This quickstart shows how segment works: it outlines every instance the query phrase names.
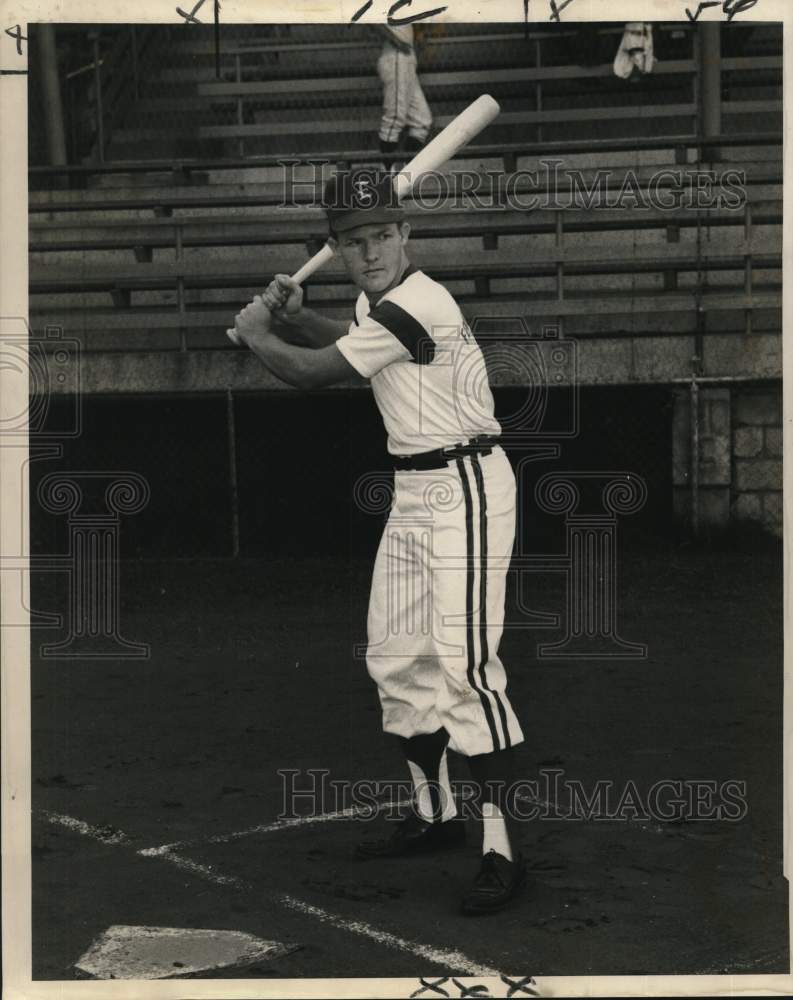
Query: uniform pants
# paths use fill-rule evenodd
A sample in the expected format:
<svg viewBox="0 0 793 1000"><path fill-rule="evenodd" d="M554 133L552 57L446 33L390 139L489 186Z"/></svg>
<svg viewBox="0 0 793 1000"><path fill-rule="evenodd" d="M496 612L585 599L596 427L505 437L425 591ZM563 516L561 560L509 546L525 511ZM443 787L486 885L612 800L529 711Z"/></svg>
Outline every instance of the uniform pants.
<svg viewBox="0 0 793 1000"><path fill-rule="evenodd" d="M506 692L507 677L497 652L503 629L506 577L515 534L515 480L511 465L499 446L489 454L453 460L444 470L395 472L394 501L376 557L368 616L367 668L378 689L385 731L407 738L443 728L449 733L449 748L468 757L505 749L523 741L522 730Z"/></svg>
<svg viewBox="0 0 793 1000"><path fill-rule="evenodd" d="M383 111L378 138L385 142L397 142L404 128L408 128L408 134L423 142L427 139L432 122L432 115L418 79L415 53L403 53L390 44L386 44L378 60L378 73L383 85Z"/></svg>

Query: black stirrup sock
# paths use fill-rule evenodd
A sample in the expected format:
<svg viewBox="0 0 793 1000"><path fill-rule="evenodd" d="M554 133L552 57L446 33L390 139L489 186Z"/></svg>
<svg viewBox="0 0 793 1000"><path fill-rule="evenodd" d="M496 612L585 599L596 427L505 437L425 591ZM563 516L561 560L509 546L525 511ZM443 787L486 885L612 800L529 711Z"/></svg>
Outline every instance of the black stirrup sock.
<svg viewBox="0 0 793 1000"><path fill-rule="evenodd" d="M427 782L431 801L432 815L434 820L439 820L449 804L443 800L449 792L443 796L440 779L440 766L449 738L445 729L442 728L432 733L420 734L409 738L399 737L405 758L420 768Z"/></svg>

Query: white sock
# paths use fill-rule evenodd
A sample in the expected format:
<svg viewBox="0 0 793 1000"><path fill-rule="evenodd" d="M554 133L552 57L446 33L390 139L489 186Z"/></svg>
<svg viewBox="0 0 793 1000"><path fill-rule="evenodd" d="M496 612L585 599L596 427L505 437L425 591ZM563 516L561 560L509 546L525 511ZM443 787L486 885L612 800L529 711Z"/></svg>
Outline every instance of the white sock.
<svg viewBox="0 0 793 1000"><path fill-rule="evenodd" d="M430 786L427 778L422 768L413 761L407 760L414 786L414 796L417 810L422 819L432 822L434 818ZM441 812L441 821L445 821L456 816L457 811L449 780L447 759L445 750L439 766L438 788L440 796Z"/></svg>
<svg viewBox="0 0 793 1000"><path fill-rule="evenodd" d="M504 817L498 806L491 802L486 802L482 804L483 826L483 854L487 854L491 849L512 862L513 857Z"/></svg>

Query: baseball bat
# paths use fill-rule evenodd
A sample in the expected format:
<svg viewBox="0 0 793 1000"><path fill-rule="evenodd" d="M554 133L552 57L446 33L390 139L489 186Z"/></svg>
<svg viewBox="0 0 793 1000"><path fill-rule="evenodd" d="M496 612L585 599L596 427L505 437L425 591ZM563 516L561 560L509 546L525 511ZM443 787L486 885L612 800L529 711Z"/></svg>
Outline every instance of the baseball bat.
<svg viewBox="0 0 793 1000"><path fill-rule="evenodd" d="M402 169L395 179L394 189L397 198L400 202L410 191L421 176L439 168L496 118L500 111L500 105L491 95L483 94L458 115ZM335 253L327 243L291 277L299 284L330 260ZM234 343L239 343L233 329L226 332Z"/></svg>

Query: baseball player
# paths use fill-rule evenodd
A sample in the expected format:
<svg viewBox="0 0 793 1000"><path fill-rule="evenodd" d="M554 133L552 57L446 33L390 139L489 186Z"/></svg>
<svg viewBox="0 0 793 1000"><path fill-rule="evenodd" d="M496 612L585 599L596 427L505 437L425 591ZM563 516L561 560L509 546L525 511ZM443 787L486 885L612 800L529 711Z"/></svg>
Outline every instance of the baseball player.
<svg viewBox="0 0 793 1000"><path fill-rule="evenodd" d="M407 128L404 146L407 152L416 152L425 144L432 124L432 114L418 79L413 25L399 26L377 26L377 30L385 39L377 65L378 73L383 85L383 110L379 132L380 150L385 153L396 152L399 147L403 132Z"/></svg>
<svg viewBox="0 0 793 1000"><path fill-rule="evenodd" d="M360 292L351 324L334 322L303 307L301 287L282 273L235 318L235 333L278 378L299 388L316 387L360 377L369 380L388 434L388 449L394 468L394 500L376 557L368 613L367 668L379 691L384 730L398 737L414 783L414 808L386 839L359 844L358 855L363 858L408 855L451 847L464 841L464 826L449 784L447 748L466 757L480 798L483 827L483 865L461 905L468 915L499 910L513 897L524 879L524 865L516 841L508 794L512 779L512 750L524 737L506 691L506 673L497 653L503 627L506 576L515 532L515 478L501 446L483 357L451 293L411 264L407 254L409 226L392 192L390 175L359 171L335 175L324 192L332 246ZM285 342L273 332L273 316L301 333L314 346L302 347Z"/></svg>

